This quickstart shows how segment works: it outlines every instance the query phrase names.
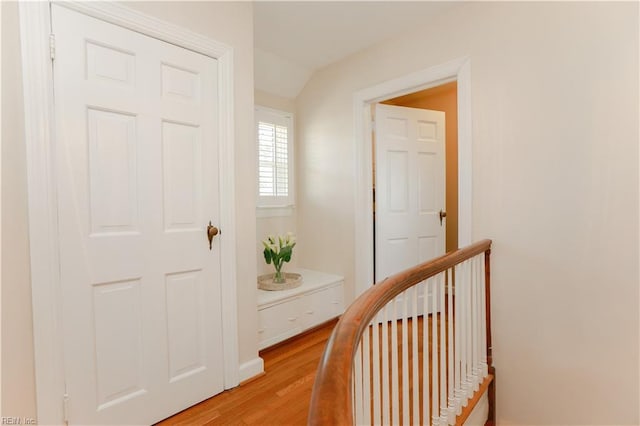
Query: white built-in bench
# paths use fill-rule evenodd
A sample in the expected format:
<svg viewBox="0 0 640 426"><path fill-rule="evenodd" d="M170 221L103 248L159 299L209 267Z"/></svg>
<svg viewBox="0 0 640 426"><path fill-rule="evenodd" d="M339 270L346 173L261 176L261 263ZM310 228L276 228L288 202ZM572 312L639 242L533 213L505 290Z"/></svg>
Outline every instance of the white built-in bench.
<svg viewBox="0 0 640 426"><path fill-rule="evenodd" d="M259 348L263 349L323 323L342 314L344 310L344 277L300 268L291 268L286 271L302 274L303 284L295 289L276 291L258 290L258 296Z"/></svg>

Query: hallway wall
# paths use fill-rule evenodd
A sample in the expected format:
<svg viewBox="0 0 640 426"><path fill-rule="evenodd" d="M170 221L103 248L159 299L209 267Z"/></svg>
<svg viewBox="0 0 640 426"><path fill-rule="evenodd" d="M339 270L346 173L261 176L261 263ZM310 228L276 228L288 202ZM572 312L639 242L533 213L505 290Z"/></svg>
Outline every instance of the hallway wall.
<svg viewBox="0 0 640 426"><path fill-rule="evenodd" d="M473 185L472 239L493 238L492 299L494 358L497 371L498 424L638 424L639 328L639 226L638 144L639 136L639 56L638 3L588 2L471 2L454 6L416 30L363 51L316 72L297 99L299 156L305 167L299 175L299 215L307 220L299 223L300 238L314 243L301 249L299 261L313 268L344 275L347 294L354 295L354 221L356 169L353 122L353 95L362 89L461 57L469 57L471 66Z"/></svg>

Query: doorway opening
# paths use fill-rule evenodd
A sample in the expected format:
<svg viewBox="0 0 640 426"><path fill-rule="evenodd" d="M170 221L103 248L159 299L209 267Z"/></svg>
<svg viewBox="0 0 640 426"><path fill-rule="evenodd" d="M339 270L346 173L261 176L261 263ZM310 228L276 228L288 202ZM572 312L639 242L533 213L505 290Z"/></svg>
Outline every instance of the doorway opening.
<svg viewBox="0 0 640 426"><path fill-rule="evenodd" d="M447 240L447 250L463 247L471 243L472 194L471 145L472 134L471 127L471 83L470 62L468 58L461 58L374 85L354 93L354 125L357 168L355 220L355 295L357 296L374 284L374 216L374 190L373 186L374 166L374 148L372 140L372 105L388 102L413 102L412 97L422 92L433 90L432 95L439 90L451 90L455 84L457 149L457 153L447 152L448 164L456 163L457 167L447 165L447 185L452 186L455 181L450 175L454 173L457 180L457 190L448 196L457 198L457 203L447 203L447 219L455 218L457 223L451 227L457 231L457 238L454 232L449 233Z"/></svg>
<svg viewBox="0 0 640 426"><path fill-rule="evenodd" d="M434 87L386 100L379 103L390 105L402 106L423 109L441 111L445 113L445 155L446 215L446 252L454 251L459 248L458 241L458 121L457 101L458 91L457 80Z"/></svg>
<svg viewBox="0 0 640 426"><path fill-rule="evenodd" d="M424 145L437 144L439 136L443 138L444 157L441 162L444 166L443 180L432 170L420 170L420 164L433 168L437 166L433 162L434 152L417 154L418 158L429 159L425 162L413 158L409 163L417 161L418 166L409 179L418 182L418 187L413 189L411 197L418 197L415 209L421 223L428 226L429 214L437 215L440 208L440 224L445 239L435 247L430 248L435 256L458 249L458 160L457 81L452 81L441 85L380 101L371 105L371 112L375 123L374 127L384 129L384 124L377 121L385 118L376 116L376 105L388 105L392 107L402 107L426 111L421 115L429 120L427 111L436 111L444 113L444 125L442 129L435 126L436 122L422 121L422 135L416 135L417 139L411 143ZM379 149L378 143L384 144L383 138L389 138L378 131L372 132L372 171L373 202L374 278L374 283L385 277L377 272L382 269L376 259L379 252L378 245L383 243L376 238L376 233L382 230L386 223L384 210L379 224L376 220L376 214L380 204L376 202L376 182L381 176L378 172L386 167L376 168L376 161L386 161L387 157L383 151ZM430 239L419 237L425 233L417 229L407 229L417 240L430 241ZM435 212L428 212L424 207L434 201ZM386 180L381 184L386 192L395 188L387 188ZM422 200L423 196L430 197L429 201ZM444 132L444 137L434 134ZM428 182L419 182L423 179L428 179ZM397 113L402 116L402 108ZM403 110L409 114L413 110ZM431 137L435 138L429 143Z"/></svg>

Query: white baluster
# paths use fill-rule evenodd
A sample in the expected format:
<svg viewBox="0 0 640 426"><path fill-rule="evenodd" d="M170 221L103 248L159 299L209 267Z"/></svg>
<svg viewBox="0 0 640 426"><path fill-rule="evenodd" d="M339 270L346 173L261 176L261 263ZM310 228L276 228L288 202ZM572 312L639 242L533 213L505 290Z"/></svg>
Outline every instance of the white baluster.
<svg viewBox="0 0 640 426"><path fill-rule="evenodd" d="M399 414L399 383L398 360L398 322L397 303L397 299L394 299L390 304L392 309L391 314L392 323L391 332L391 351L392 349L391 358L391 383L392 411L390 424L399 424L400 419Z"/></svg>
<svg viewBox="0 0 640 426"><path fill-rule="evenodd" d="M476 389L478 389L483 378L482 357L482 330L484 327L484 323L482 320L482 306L484 302L481 289L482 287L481 264L481 256L476 256L474 259L475 265L475 269L476 309L476 355L475 374L478 385Z"/></svg>
<svg viewBox="0 0 640 426"><path fill-rule="evenodd" d="M363 424L364 420L363 411L363 400L362 396L363 392L362 371L363 364L362 353L362 341L361 341L356 352L354 360L354 375L353 379L354 391L354 416L355 424Z"/></svg>
<svg viewBox="0 0 640 426"><path fill-rule="evenodd" d="M431 369L429 362L429 290L431 279L422 282L423 290L423 333L422 337L423 347L423 395L422 399L423 409L422 425L430 425L430 404L429 381Z"/></svg>
<svg viewBox="0 0 640 426"><path fill-rule="evenodd" d="M402 313L402 397L403 419L403 424L407 425L410 424L409 419L410 408L409 403L409 376L408 345L408 305L406 292L402 293Z"/></svg>
<svg viewBox="0 0 640 426"><path fill-rule="evenodd" d="M419 294L417 285L411 288L412 315L413 314L411 323L412 335L412 377L413 397L412 401L413 413L413 424L419 424L419 363L418 346L419 342L418 337L418 300Z"/></svg>
<svg viewBox="0 0 640 426"><path fill-rule="evenodd" d="M466 375L465 373L466 381L466 396L467 400L473 396L472 363L472 336L473 332L472 323L472 311L471 313L472 303L471 267L469 259L464 262L465 272L465 299L466 323L465 327L466 337L466 343L465 347L466 351Z"/></svg>
<svg viewBox="0 0 640 426"><path fill-rule="evenodd" d="M389 319L388 317L389 303L383 308L382 339L382 417L382 425L389 425L390 421L389 417L390 413L389 401L389 342L388 335Z"/></svg>
<svg viewBox="0 0 640 426"><path fill-rule="evenodd" d="M448 400L447 395L447 368L446 361L447 357L446 338L445 287L445 273L443 272L437 275L437 280L439 288L439 307L440 311L438 315L440 326L440 353L439 360L440 382L440 424L446 425L448 421L447 404Z"/></svg>
<svg viewBox="0 0 640 426"><path fill-rule="evenodd" d="M472 347L472 368L471 372L472 380L472 388L474 392L478 390L479 386L479 368L478 348L479 344L478 339L479 335L478 330L478 292L477 286L478 282L477 275L477 263L475 258L470 259L471 273L471 300L472 302L470 308L471 313Z"/></svg>
<svg viewBox="0 0 640 426"><path fill-rule="evenodd" d="M468 330L468 323L467 319L468 315L468 301L467 303L468 283L467 266L464 262L460 264L460 273L456 283L456 287L459 287L460 305L460 339L461 361L461 400L462 406L466 406L466 402L468 397L468 369L467 371L468 355L467 346L468 342L467 338Z"/></svg>
<svg viewBox="0 0 640 426"><path fill-rule="evenodd" d="M363 372L363 424L371 425L371 377L370 373L371 359L370 334L371 326L364 332L362 340Z"/></svg>
<svg viewBox="0 0 640 426"><path fill-rule="evenodd" d="M375 316L372 322L372 329L373 333L372 340L373 349L372 353L373 369L372 375L373 379L373 425L381 425L381 411L380 388L380 350L379 327L379 315Z"/></svg>
<svg viewBox="0 0 640 426"><path fill-rule="evenodd" d="M436 278L432 282L432 307L431 311L432 347L432 413L432 425L439 425L439 407L438 364L437 360L438 358L437 323L437 313L439 297L438 292L438 282Z"/></svg>
<svg viewBox="0 0 640 426"><path fill-rule="evenodd" d="M447 334L447 371L448 375L447 384L447 424L451 425L455 423L455 418L454 375L455 370L454 361L454 342L453 327L454 323L453 310L453 282L452 271L450 268L446 273L447 298L446 299L447 307L446 312Z"/></svg>
<svg viewBox="0 0 640 426"><path fill-rule="evenodd" d="M462 299L461 268L459 264L454 267L455 276L454 321L454 381L455 416L461 414L462 404L462 338L461 334L462 326Z"/></svg>

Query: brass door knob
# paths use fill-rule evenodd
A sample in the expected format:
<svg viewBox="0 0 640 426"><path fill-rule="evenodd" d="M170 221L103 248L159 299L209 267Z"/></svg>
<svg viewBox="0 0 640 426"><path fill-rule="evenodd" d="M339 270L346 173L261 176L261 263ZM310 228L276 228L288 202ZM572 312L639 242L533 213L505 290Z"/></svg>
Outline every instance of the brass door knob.
<svg viewBox="0 0 640 426"><path fill-rule="evenodd" d="M210 220L208 227L207 225L207 235L209 243L209 247L211 251L212 247L212 242L214 237L220 233L220 231L217 227L213 226L212 225L211 221Z"/></svg>
<svg viewBox="0 0 640 426"><path fill-rule="evenodd" d="M442 227L443 219L446 218L447 214L445 211L441 210L440 210L439 214L440 224Z"/></svg>

